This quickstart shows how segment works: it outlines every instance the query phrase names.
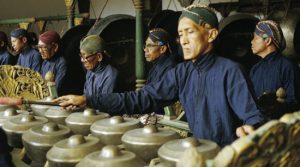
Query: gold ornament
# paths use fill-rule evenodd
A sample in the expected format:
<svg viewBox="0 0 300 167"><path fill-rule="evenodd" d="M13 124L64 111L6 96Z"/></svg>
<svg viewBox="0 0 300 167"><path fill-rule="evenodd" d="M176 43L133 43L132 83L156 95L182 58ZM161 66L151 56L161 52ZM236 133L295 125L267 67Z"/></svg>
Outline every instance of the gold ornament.
<svg viewBox="0 0 300 167"><path fill-rule="evenodd" d="M35 100L42 99L48 96L49 96L49 91L45 81L44 81L42 77L39 73L32 70L28 68L24 68L20 66L16 66L4 65L0 67L0 97L11 97L22 98L30 100Z"/></svg>

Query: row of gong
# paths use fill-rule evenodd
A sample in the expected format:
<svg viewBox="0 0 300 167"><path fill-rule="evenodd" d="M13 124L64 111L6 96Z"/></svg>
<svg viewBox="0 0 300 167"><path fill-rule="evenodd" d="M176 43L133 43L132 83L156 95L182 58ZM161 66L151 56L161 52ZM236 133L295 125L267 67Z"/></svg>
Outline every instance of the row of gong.
<svg viewBox="0 0 300 167"><path fill-rule="evenodd" d="M6 133L8 139L8 143L11 147L18 148L24 147L26 151L26 155L32 160L31 166L48 166L52 167L57 166L62 166L66 167L71 166L95 166L99 166L111 167L119 165L126 167L144 166L154 158L159 156L163 164L167 164L173 167L180 158L185 150L191 147L196 147L199 152L203 154L206 159L213 159L219 151L219 147L214 142L192 138L179 139L180 137L176 132L165 128L158 128L152 125L143 127L138 120L133 118L124 118L120 116L109 117L107 113L96 112L95 110L88 108L81 112L70 112L59 107L54 106L36 105L30 105L35 117L30 113L21 112L12 107L7 107L4 111L0 112L0 125ZM126 147L122 149L121 144Z"/></svg>

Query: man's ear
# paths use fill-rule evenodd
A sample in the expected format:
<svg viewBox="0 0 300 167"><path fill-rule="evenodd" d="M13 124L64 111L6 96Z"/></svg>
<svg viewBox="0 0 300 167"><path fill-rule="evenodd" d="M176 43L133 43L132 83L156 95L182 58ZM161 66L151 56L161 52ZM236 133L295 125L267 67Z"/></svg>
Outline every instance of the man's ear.
<svg viewBox="0 0 300 167"><path fill-rule="evenodd" d="M168 48L166 45L163 45L160 50L161 55L162 54L166 52Z"/></svg>
<svg viewBox="0 0 300 167"><path fill-rule="evenodd" d="M54 45L55 49L54 47L55 51L56 52L57 52L59 47L59 46L56 42Z"/></svg>
<svg viewBox="0 0 300 167"><path fill-rule="evenodd" d="M209 29L209 31L208 42L211 43L217 38L219 32L218 31L216 28L211 28L213 29Z"/></svg>
<svg viewBox="0 0 300 167"><path fill-rule="evenodd" d="M28 42L28 38L26 37L22 37L21 40L23 43L27 43Z"/></svg>
<svg viewBox="0 0 300 167"><path fill-rule="evenodd" d="M103 53L97 53L98 62L101 62L103 59L103 55L104 57Z"/></svg>
<svg viewBox="0 0 300 167"><path fill-rule="evenodd" d="M0 46L1 48L4 47L4 41L0 41Z"/></svg>
<svg viewBox="0 0 300 167"><path fill-rule="evenodd" d="M269 37L267 38L265 38L264 41L267 46L271 45L272 43L272 41L273 39Z"/></svg>

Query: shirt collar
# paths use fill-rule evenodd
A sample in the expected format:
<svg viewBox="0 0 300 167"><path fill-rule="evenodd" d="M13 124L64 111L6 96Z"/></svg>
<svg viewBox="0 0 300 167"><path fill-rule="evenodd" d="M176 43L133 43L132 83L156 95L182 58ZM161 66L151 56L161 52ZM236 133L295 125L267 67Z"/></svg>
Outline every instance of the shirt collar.
<svg viewBox="0 0 300 167"><path fill-rule="evenodd" d="M210 66L211 67L215 60L215 57L212 52L208 52L210 53L206 53L200 56L193 64L196 69L200 71L205 71L209 70Z"/></svg>
<svg viewBox="0 0 300 167"><path fill-rule="evenodd" d="M99 62L99 63L95 68L91 70L93 73L100 72L104 70L107 64L103 62Z"/></svg>
<svg viewBox="0 0 300 167"><path fill-rule="evenodd" d="M51 58L46 60L47 61L52 62L56 61L59 57L59 54L55 53Z"/></svg>
<svg viewBox="0 0 300 167"><path fill-rule="evenodd" d="M20 52L24 55L28 54L31 50L32 48L30 46L26 46L22 52Z"/></svg>
<svg viewBox="0 0 300 167"><path fill-rule="evenodd" d="M165 62L166 62L166 60L171 56L167 55L164 55L162 56L157 59L153 61L153 65L162 64Z"/></svg>
<svg viewBox="0 0 300 167"><path fill-rule="evenodd" d="M280 54L280 52L275 51L271 53L270 53L265 57L261 60L265 61L271 61L276 59Z"/></svg>

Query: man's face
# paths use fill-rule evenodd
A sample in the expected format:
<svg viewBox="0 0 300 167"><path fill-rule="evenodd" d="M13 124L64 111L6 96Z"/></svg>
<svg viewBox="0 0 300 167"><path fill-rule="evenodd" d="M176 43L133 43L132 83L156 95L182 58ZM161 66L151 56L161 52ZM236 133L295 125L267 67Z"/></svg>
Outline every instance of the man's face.
<svg viewBox="0 0 300 167"><path fill-rule="evenodd" d="M53 44L46 44L41 41L39 41L38 44L38 48L40 53L43 60L45 60L49 59L54 56L57 51L57 45Z"/></svg>
<svg viewBox="0 0 300 167"><path fill-rule="evenodd" d="M255 33L254 32L254 36L251 42L252 47L251 45L251 47L253 54L257 55L261 57L263 57L265 54L267 47L265 40L260 36Z"/></svg>
<svg viewBox="0 0 300 167"><path fill-rule="evenodd" d="M22 52L22 51L26 46L26 44L27 38L23 37L19 38L11 37L11 43L13 48L16 53L18 53Z"/></svg>
<svg viewBox="0 0 300 167"><path fill-rule="evenodd" d="M182 47L185 60L189 60L196 61L198 57L209 51L209 44L210 44L208 39L209 37L209 31L203 26L201 26L193 22L191 19L184 17L179 21L178 30L179 35L180 43Z"/></svg>
<svg viewBox="0 0 300 167"><path fill-rule="evenodd" d="M157 59L164 54L161 50L161 47L163 46L157 45L159 44L153 42L150 38L147 38L144 49L146 61L148 62L152 62Z"/></svg>
<svg viewBox="0 0 300 167"><path fill-rule="evenodd" d="M102 57L101 53L89 54L83 50L81 49L80 48L80 53L81 61L86 69L87 70L93 70L99 63L102 59Z"/></svg>

